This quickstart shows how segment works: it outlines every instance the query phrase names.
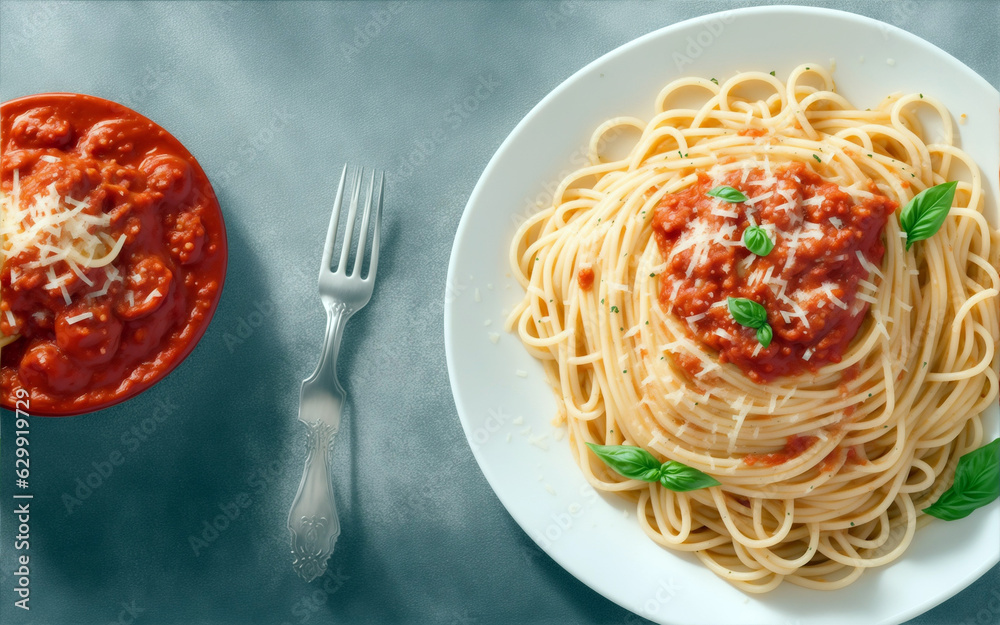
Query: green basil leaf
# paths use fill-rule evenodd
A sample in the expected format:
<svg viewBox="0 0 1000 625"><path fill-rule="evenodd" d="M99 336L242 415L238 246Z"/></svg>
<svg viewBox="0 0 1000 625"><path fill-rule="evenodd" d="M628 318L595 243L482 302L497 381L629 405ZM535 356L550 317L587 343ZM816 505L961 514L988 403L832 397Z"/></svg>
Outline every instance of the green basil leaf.
<svg viewBox="0 0 1000 625"><path fill-rule="evenodd" d="M767 313L763 306L755 301L743 298L738 298L728 297L728 308L733 318L738 324L754 329L759 329L767 324Z"/></svg>
<svg viewBox="0 0 1000 625"><path fill-rule="evenodd" d="M996 439L990 443L967 453L960 458L956 468L955 483L961 490L1000 490L1000 446L1000 439Z"/></svg>
<svg viewBox="0 0 1000 625"><path fill-rule="evenodd" d="M980 507L988 505L1000 496L1000 437L987 445L963 455L960 459L956 468L954 483L934 504L923 510L927 514L948 521L964 518Z"/></svg>
<svg viewBox="0 0 1000 625"><path fill-rule="evenodd" d="M626 478L650 482L656 482L660 476L661 463L650 453L642 448L631 446L616 446L596 445L589 442L585 444L608 466Z"/></svg>
<svg viewBox="0 0 1000 625"><path fill-rule="evenodd" d="M766 324L757 329L756 337L762 347L766 348L770 345L773 338L773 332L771 326Z"/></svg>
<svg viewBox="0 0 1000 625"><path fill-rule="evenodd" d="M710 190L707 194L710 196L716 197L730 203L746 202L748 199L742 192L730 186L721 185Z"/></svg>
<svg viewBox="0 0 1000 625"><path fill-rule="evenodd" d="M742 238L743 243L746 248L757 256L767 256L773 249L775 244L764 229L758 226L752 226L745 229Z"/></svg>
<svg viewBox="0 0 1000 625"><path fill-rule="evenodd" d="M909 250L913 243L930 238L941 228L951 208L958 183L953 181L934 186L923 191L916 195L903 209L900 216L900 223L902 228L907 234L906 250Z"/></svg>
<svg viewBox="0 0 1000 625"><path fill-rule="evenodd" d="M720 485L720 482L705 473L676 461L668 461L661 467L659 482L667 489L678 492L686 492Z"/></svg>
<svg viewBox="0 0 1000 625"><path fill-rule="evenodd" d="M989 502L979 503L975 500L952 490L948 490L931 506L924 509L925 514L947 521L951 521L965 518L975 510Z"/></svg>

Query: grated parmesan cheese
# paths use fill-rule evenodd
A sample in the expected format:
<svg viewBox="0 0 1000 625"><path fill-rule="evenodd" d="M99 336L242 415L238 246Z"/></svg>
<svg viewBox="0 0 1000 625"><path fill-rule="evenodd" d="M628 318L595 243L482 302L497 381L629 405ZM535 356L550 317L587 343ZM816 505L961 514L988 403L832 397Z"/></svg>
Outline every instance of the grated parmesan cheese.
<svg viewBox="0 0 1000 625"><path fill-rule="evenodd" d="M94 214L86 211L91 207L89 202L60 195L53 182L44 192L30 198L22 198L19 171L14 170L11 194L0 193L0 236L5 257L15 257L23 254L38 257L24 264L27 269L46 268L47 283L42 287L49 290L58 290L67 306L73 304L66 285L75 276L88 286L94 286L94 282L86 275L86 270L101 267L109 267L121 252L126 240L124 233L115 239L103 231L111 225L111 216L102 213ZM54 267L60 262L65 262L70 271L57 276ZM41 160L55 163L54 157L43 155ZM17 277L12 273L12 282Z"/></svg>
<svg viewBox="0 0 1000 625"><path fill-rule="evenodd" d="M706 317L708 315L705 313L701 313L700 314L692 315L685 318L688 323L695 323Z"/></svg>
<svg viewBox="0 0 1000 625"><path fill-rule="evenodd" d="M773 190L768 192L756 197L748 199L746 203L753 205L771 198L774 194Z"/></svg>
<svg viewBox="0 0 1000 625"><path fill-rule="evenodd" d="M717 206L712 208L711 213L712 215L735 219L739 216L737 212L733 211L726 210L722 208Z"/></svg>
<svg viewBox="0 0 1000 625"><path fill-rule="evenodd" d="M856 250L856 255L861 264L869 273L877 276L881 279L884 279L884 276L878 267L869 261L864 255L861 250Z"/></svg>
<svg viewBox="0 0 1000 625"><path fill-rule="evenodd" d="M821 288L827 296L830 301L835 305L842 309L846 310L848 307L846 303L835 296L832 290L832 283L822 283Z"/></svg>
<svg viewBox="0 0 1000 625"><path fill-rule="evenodd" d="M3 217L0 223L0 234L4 239L5 253L11 257L32 251L38 251L38 260L26 264L30 267L47 267L64 260L71 260L81 267L88 268L106 266L116 258L125 242L125 234L115 240L99 230L110 226L110 215L94 215L84 212L91 205L87 202L59 195L54 183L47 188L47 192L30 199L21 199L19 180L10 195L0 194L0 204L3 208Z"/></svg>
<svg viewBox="0 0 1000 625"><path fill-rule="evenodd" d="M75 324L79 322L93 317L94 316L92 312L87 312L72 317L66 318L66 322L71 325Z"/></svg>

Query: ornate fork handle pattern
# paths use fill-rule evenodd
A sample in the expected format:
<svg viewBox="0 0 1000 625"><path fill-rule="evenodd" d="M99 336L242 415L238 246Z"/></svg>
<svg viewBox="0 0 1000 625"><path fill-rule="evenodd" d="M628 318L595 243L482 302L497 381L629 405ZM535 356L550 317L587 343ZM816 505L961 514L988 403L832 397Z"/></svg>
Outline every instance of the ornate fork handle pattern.
<svg viewBox="0 0 1000 625"><path fill-rule="evenodd" d="M306 581L311 581L324 573L340 532L340 525L335 503L330 475L330 453L337 429L318 420L308 425L306 467L289 518L294 570Z"/></svg>

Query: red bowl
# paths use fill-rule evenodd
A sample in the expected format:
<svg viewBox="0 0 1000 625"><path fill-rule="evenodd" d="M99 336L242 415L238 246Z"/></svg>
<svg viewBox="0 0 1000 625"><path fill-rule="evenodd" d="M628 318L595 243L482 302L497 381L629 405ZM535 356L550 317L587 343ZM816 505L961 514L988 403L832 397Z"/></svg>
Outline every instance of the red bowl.
<svg viewBox="0 0 1000 625"><path fill-rule="evenodd" d="M99 258L124 236L120 253L108 267L87 267L94 259L73 262L49 256L52 251L25 244L0 267L0 334L21 336L0 351L0 406L38 416L71 416L110 407L138 395L164 378L190 354L208 327L222 295L228 252L223 214L211 185L201 166L176 138L152 121L122 105L93 96L53 92L23 97L0 104L0 188L11 198L16 169L22 209L34 202L41 207L55 184L51 205L64 207L86 201L87 235L78 227L60 228L64 249L86 250ZM94 248L93 234L111 236L104 245Z"/></svg>

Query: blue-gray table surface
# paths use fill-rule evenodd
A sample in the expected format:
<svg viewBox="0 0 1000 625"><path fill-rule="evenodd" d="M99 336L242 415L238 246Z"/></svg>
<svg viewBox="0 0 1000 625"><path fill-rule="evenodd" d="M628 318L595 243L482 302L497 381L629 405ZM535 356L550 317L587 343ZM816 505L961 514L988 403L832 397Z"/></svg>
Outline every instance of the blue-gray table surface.
<svg viewBox="0 0 1000 625"><path fill-rule="evenodd" d="M13 414L3 413L0 494L0 623L15 624L318 623L635 623L643 621L584 586L541 552L506 513L480 472L461 429L448 384L442 333L446 268L456 227L473 186L492 154L524 114L562 80L600 55L657 28L709 12L767 2L433 2L400 5L357 2L2 2L0 6L0 100L47 91L83 92L122 102L164 125L196 155L215 184L226 217L230 247L229 278L215 319L193 355L160 385L122 406L79 418L31 420L30 612L14 607ZM327 576L307 585L291 572L284 521L305 458L303 431L295 419L299 383L315 366L325 320L316 292L315 273L339 168L348 159L387 170L389 185L377 289L371 304L349 324L341 361L342 378L355 408L343 425L332 459L343 531ZM995 85L1000 84L1000 3L991 1L858 1L810 3L853 11L900 26L952 53ZM974 585L911 623L1000 624L1000 570L996 566ZM216 533L205 528L227 511L231 519Z"/></svg>

